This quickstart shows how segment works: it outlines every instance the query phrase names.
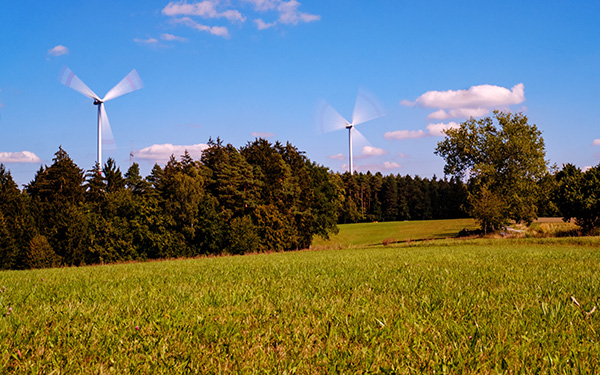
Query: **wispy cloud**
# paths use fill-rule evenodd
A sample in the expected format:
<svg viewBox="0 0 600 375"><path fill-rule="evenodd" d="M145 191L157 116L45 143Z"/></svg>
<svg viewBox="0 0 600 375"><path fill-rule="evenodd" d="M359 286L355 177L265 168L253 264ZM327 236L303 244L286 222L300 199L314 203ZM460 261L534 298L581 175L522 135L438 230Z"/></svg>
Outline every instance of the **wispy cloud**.
<svg viewBox="0 0 600 375"><path fill-rule="evenodd" d="M177 2L170 2L162 11L163 14L170 16L199 16L203 18L212 19L224 18L233 22L245 22L246 18L237 10L230 9L226 9L222 11L217 10L221 2L217 0L204 0L204 1L193 3L188 3L183 1Z"/></svg>
<svg viewBox="0 0 600 375"><path fill-rule="evenodd" d="M159 42L157 39L149 37L149 38L144 39L136 38L133 39L135 43L142 44L155 45L159 43Z"/></svg>
<svg viewBox="0 0 600 375"><path fill-rule="evenodd" d="M23 151L19 152L0 152L0 163L38 163L42 161L35 153L28 151Z"/></svg>
<svg viewBox="0 0 600 375"><path fill-rule="evenodd" d="M274 133L266 132L253 132L252 131L251 136L259 138L271 138L275 136L275 134Z"/></svg>
<svg viewBox="0 0 600 375"><path fill-rule="evenodd" d="M249 16L259 31L269 29L279 24L284 25L297 25L301 23L308 23L320 20L321 16L301 11L301 3L296 0L205 0L196 2L178 1L170 1L162 10L162 14L172 18L175 22L202 31L207 31L215 35L229 37L229 31L225 25L212 26L197 22L193 17L197 17L217 23L224 20L232 23L243 24ZM254 12L248 9L247 4L252 7ZM265 17L272 19L265 21Z"/></svg>
<svg viewBox="0 0 600 375"><path fill-rule="evenodd" d="M299 11L300 3L295 0L291 0L289 1L282 1L278 3L277 9L279 12L279 17L278 22L285 24L291 24L295 25L301 22L307 23L316 21L320 20L321 16L302 12Z"/></svg>
<svg viewBox="0 0 600 375"><path fill-rule="evenodd" d="M384 169L387 170L397 169L401 168L401 165L399 163L386 161L383 164Z"/></svg>
<svg viewBox="0 0 600 375"><path fill-rule="evenodd" d="M198 23L189 17L184 17L180 18L176 18L171 21L177 24L182 24L188 27L199 31L203 31L208 32L211 34L227 38L230 36L228 28L223 26L210 26Z"/></svg>
<svg viewBox="0 0 600 375"><path fill-rule="evenodd" d="M258 29L259 30L263 30L268 29L276 25L278 23L276 22L267 23L260 19L255 19L254 21Z"/></svg>
<svg viewBox="0 0 600 375"><path fill-rule="evenodd" d="M163 33L159 36L160 40L154 37L140 38L134 38L133 41L140 45L144 45L161 48L168 47L170 42L188 42L188 38L177 36L173 34Z"/></svg>
<svg viewBox="0 0 600 375"><path fill-rule="evenodd" d="M341 153L339 153L334 155L330 155L329 154L328 159L335 160L343 160L347 157L343 154Z"/></svg>
<svg viewBox="0 0 600 375"><path fill-rule="evenodd" d="M384 138L388 140L397 140L408 139L421 138L427 136L428 134L422 130L398 130L396 131L392 131L384 133Z"/></svg>
<svg viewBox="0 0 600 375"><path fill-rule="evenodd" d="M483 116L487 114L491 111L490 108L477 107L479 108L462 108L452 109L447 111L440 109L428 115L426 119L447 120L445 119L462 118L479 117Z"/></svg>
<svg viewBox="0 0 600 375"><path fill-rule="evenodd" d="M161 39L166 41L170 41L187 42L188 40L187 38L178 36L171 34L167 33L163 33L162 35L161 33Z"/></svg>
<svg viewBox="0 0 600 375"><path fill-rule="evenodd" d="M600 146L600 139L594 139L592 143L592 145L596 146Z"/></svg>
<svg viewBox="0 0 600 375"><path fill-rule="evenodd" d="M201 157L201 153L204 149L209 148L207 144L184 145L162 144L156 144L139 150L135 152L135 157L142 159L158 162L166 162L170 159L171 155L178 157L184 154L186 149L193 159L198 159Z"/></svg>
<svg viewBox="0 0 600 375"><path fill-rule="evenodd" d="M245 2L250 3L254 6L257 11L263 12L271 10L276 9L279 3L280 5L281 1L282 0L242 0Z"/></svg>
<svg viewBox="0 0 600 375"><path fill-rule="evenodd" d="M62 45L58 45L48 50L48 55L53 56L59 56L64 55L69 53L69 49L66 47Z"/></svg>

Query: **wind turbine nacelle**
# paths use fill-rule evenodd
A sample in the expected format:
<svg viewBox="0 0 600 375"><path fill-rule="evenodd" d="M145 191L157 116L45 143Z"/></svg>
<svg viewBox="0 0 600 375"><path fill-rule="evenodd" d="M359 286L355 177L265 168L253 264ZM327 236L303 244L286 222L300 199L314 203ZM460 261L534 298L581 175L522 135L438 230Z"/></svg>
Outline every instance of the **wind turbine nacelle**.
<svg viewBox="0 0 600 375"><path fill-rule="evenodd" d="M98 99L95 99L93 104L95 105L99 105L103 103L104 102Z"/></svg>
<svg viewBox="0 0 600 375"><path fill-rule="evenodd" d="M353 126L353 124L347 124L345 128L347 129L351 129Z"/></svg>

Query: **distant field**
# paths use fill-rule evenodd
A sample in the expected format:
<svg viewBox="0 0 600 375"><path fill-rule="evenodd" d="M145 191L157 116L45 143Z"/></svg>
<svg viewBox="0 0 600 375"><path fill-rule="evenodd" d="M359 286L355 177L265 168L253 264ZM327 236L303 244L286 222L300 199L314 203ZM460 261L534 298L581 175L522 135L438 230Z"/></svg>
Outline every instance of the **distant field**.
<svg viewBox="0 0 600 375"><path fill-rule="evenodd" d="M600 312L592 310L600 303L600 238L566 239L468 240L444 240L326 250L197 259L50 270L0 272L0 373L153 373L396 373L594 373L600 371Z"/></svg>
<svg viewBox="0 0 600 375"><path fill-rule="evenodd" d="M343 248L351 246L361 246L378 245L384 242L390 243L429 239L440 239L456 237L460 230L465 229L476 230L478 227L473 219L454 219L452 220L439 220L417 221L363 223L355 224L344 224L338 226L340 230L337 235L332 236L330 240L324 240L320 238L316 238L313 244L314 248Z"/></svg>

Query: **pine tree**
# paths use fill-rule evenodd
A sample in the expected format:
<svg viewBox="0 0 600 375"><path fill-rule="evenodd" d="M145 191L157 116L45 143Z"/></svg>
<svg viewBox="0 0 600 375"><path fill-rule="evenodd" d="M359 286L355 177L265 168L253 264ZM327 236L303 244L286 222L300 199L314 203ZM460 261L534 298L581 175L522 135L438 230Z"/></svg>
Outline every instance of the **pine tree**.
<svg viewBox="0 0 600 375"><path fill-rule="evenodd" d="M86 263L86 254L90 239L87 224L87 219L81 206L84 202L85 190L83 184L83 171L73 162L65 151L60 147L53 160L53 164L49 167L41 168L26 189L31 198L32 212L37 222L38 233L46 237L51 246L67 265L77 265Z"/></svg>

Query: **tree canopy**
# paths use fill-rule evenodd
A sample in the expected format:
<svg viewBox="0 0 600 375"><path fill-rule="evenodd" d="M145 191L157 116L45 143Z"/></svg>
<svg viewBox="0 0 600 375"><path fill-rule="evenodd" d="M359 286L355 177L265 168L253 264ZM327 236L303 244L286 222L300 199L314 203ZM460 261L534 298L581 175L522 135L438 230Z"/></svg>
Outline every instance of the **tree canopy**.
<svg viewBox="0 0 600 375"><path fill-rule="evenodd" d="M511 221L531 223L537 216L537 204L540 191L540 180L548 173L544 141L536 125L528 123L527 117L520 113L513 114L494 110L494 117L467 120L457 128L446 130L446 138L437 145L435 153L445 159L445 173L468 181L468 201L470 214L478 220L485 232L507 225Z"/></svg>
<svg viewBox="0 0 600 375"><path fill-rule="evenodd" d="M566 164L561 171L556 174L556 178L558 185L556 190L554 199L562 214L565 221L574 218L577 225L581 226L584 231L588 232L595 228L600 227L600 164L583 171L571 164Z"/></svg>
<svg viewBox="0 0 600 375"><path fill-rule="evenodd" d="M163 258L209 254L292 250L310 247L314 236L326 237L337 230L337 212L343 198L343 191L338 177L326 168L311 162L291 144L271 143L261 138L240 149L217 140L211 141L199 160L194 160L187 152L178 159L173 156L163 168L156 164L147 178L140 177L139 165L133 163L124 175L110 157L99 174L99 166L95 166L86 173L75 164L64 149L58 148L51 166L42 166L23 192L19 190L4 165L0 164L0 268L19 268L90 264L140 259Z"/></svg>

